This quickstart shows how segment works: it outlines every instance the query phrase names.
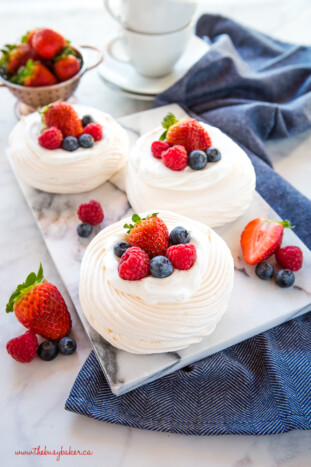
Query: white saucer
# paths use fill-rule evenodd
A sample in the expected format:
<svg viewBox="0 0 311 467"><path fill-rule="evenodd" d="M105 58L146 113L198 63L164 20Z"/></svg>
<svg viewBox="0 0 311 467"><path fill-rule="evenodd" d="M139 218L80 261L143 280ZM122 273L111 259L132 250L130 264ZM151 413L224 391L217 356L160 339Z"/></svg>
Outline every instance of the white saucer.
<svg viewBox="0 0 311 467"><path fill-rule="evenodd" d="M113 91L118 93L126 97L139 100L146 101L154 101L156 96L155 95L147 94L142 94L134 92L127 91L111 82L106 79L100 74L100 76L107 87Z"/></svg>
<svg viewBox="0 0 311 467"><path fill-rule="evenodd" d="M108 52L107 47L105 47L104 56L104 60L98 68L99 73L105 81L114 85L126 92L135 93L139 95L146 94L150 96L154 96L162 92L171 86L183 76L209 49L209 45L201 39L193 35L190 40L186 50L176 64L172 73L160 78L149 78L138 74L131 64L117 61Z"/></svg>

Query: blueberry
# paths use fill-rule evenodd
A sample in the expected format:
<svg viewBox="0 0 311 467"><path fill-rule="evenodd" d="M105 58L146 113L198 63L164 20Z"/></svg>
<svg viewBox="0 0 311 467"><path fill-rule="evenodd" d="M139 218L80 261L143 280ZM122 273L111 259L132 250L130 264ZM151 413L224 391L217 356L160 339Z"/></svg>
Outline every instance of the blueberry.
<svg viewBox="0 0 311 467"><path fill-rule="evenodd" d="M186 244L190 242L190 235L188 231L183 227L179 226L176 226L171 232L169 236L170 245Z"/></svg>
<svg viewBox="0 0 311 467"><path fill-rule="evenodd" d="M79 145L78 139L72 136L68 136L64 138L62 144L62 148L67 151L73 151L77 149L78 149Z"/></svg>
<svg viewBox="0 0 311 467"><path fill-rule="evenodd" d="M205 152L200 150L193 150L188 156L188 164L192 170L200 170L204 169L207 163L207 156Z"/></svg>
<svg viewBox="0 0 311 467"><path fill-rule="evenodd" d="M91 224L87 223L82 223L77 226L77 232L80 237L86 238L90 236L92 232L93 229Z"/></svg>
<svg viewBox="0 0 311 467"><path fill-rule="evenodd" d="M274 274L274 269L272 265L270 263L266 262L262 262L258 264L257 265L255 271L257 276L261 279L264 280L268 280L272 278Z"/></svg>
<svg viewBox="0 0 311 467"><path fill-rule="evenodd" d="M84 127L88 125L89 124L94 122L94 118L90 115L84 115L81 120L82 126Z"/></svg>
<svg viewBox="0 0 311 467"><path fill-rule="evenodd" d="M174 269L172 264L167 257L163 256L157 256L153 258L152 258L150 262L150 272L153 277L160 278L164 278L170 276L173 272Z"/></svg>
<svg viewBox="0 0 311 467"><path fill-rule="evenodd" d="M295 276L293 272L291 270L287 269L283 269L283 270L278 271L275 277L275 281L277 285L283 288L287 288L293 285L295 280Z"/></svg>
<svg viewBox="0 0 311 467"><path fill-rule="evenodd" d="M220 160L221 159L221 155L220 151L216 148L211 147L206 150L206 154L207 156L208 162L216 162Z"/></svg>
<svg viewBox="0 0 311 467"><path fill-rule="evenodd" d="M114 254L119 257L121 258L123 254L127 249L131 247L131 246L128 242L122 241L118 241L114 246Z"/></svg>
<svg viewBox="0 0 311 467"><path fill-rule="evenodd" d="M58 354L59 351L57 343L53 341L47 341L49 340L42 342L39 346L37 351L38 355L42 360L49 361L53 360Z"/></svg>
<svg viewBox="0 0 311 467"><path fill-rule="evenodd" d="M93 146L94 144L94 138L89 134L82 134L79 138L79 145L84 148L89 148Z"/></svg>
<svg viewBox="0 0 311 467"><path fill-rule="evenodd" d="M73 338L67 337L63 337L58 343L58 347L60 352L64 355L70 355L74 353L77 347L76 342Z"/></svg>

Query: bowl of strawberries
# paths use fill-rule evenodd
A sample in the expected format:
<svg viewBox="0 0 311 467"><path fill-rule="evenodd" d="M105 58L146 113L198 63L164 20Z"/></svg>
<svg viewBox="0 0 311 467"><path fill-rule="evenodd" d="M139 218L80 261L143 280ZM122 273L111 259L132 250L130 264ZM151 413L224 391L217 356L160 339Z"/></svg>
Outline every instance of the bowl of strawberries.
<svg viewBox="0 0 311 467"><path fill-rule="evenodd" d="M27 32L17 44L7 44L1 49L0 64L0 77L2 81L0 86L8 88L20 101L29 106L35 108L46 105L57 100L66 100L71 96L77 87L80 79L84 73L96 67L102 60L102 52L94 46L74 46L59 33L49 28L37 28ZM92 66L87 66L82 49L88 49L95 50L98 54L98 60Z"/></svg>

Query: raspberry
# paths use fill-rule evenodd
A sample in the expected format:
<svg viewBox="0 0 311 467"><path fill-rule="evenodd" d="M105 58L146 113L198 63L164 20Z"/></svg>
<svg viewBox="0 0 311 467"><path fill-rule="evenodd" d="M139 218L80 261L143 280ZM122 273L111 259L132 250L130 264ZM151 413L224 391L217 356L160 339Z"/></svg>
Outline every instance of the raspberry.
<svg viewBox="0 0 311 467"><path fill-rule="evenodd" d="M62 133L59 129L54 126L52 126L42 132L38 139L40 145L45 148L51 150L60 148L62 145L63 137Z"/></svg>
<svg viewBox="0 0 311 467"><path fill-rule="evenodd" d="M189 244L182 244L176 245L169 247L166 253L167 258L168 258L176 269L183 270L187 270L191 268L195 262L196 258L196 250L193 244L187 243Z"/></svg>
<svg viewBox="0 0 311 467"><path fill-rule="evenodd" d="M172 170L176 171L180 171L184 169L187 165L188 158L186 149L182 146L178 145L171 147L164 152L162 154L162 159L165 165L166 166Z"/></svg>
<svg viewBox="0 0 311 467"><path fill-rule="evenodd" d="M91 200L89 203L81 204L77 210L77 214L79 218L82 222L94 225L100 224L103 220L104 218L104 214L101 206L97 201Z"/></svg>
<svg viewBox="0 0 311 467"><path fill-rule="evenodd" d="M166 141L154 141L151 146L151 150L154 157L158 159L161 159L162 153L171 147L170 146Z"/></svg>
<svg viewBox="0 0 311 467"><path fill-rule="evenodd" d="M26 363L31 362L34 358L36 354L38 346L38 343L36 335L33 331L27 331L22 335L18 337L12 339L6 344L7 351L14 359L22 363Z"/></svg>
<svg viewBox="0 0 311 467"><path fill-rule="evenodd" d="M149 275L150 259L145 251L138 247L132 247L128 248L122 256L119 265L119 275L122 279L127 280L140 280Z"/></svg>
<svg viewBox="0 0 311 467"><path fill-rule="evenodd" d="M84 128L83 133L84 134L89 134L93 137L95 141L98 141L102 139L103 137L102 126L98 123L90 123Z"/></svg>
<svg viewBox="0 0 311 467"><path fill-rule="evenodd" d="M297 271L302 268L303 260L303 254L300 248L296 246L287 246L279 249L275 254L276 260L279 265L284 269L288 269L292 271Z"/></svg>

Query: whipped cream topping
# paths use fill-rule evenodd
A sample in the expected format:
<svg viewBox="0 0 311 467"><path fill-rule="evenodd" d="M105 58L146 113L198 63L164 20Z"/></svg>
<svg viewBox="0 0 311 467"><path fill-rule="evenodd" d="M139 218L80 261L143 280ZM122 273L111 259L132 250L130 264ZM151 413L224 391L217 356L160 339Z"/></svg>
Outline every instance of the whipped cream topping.
<svg viewBox="0 0 311 467"><path fill-rule="evenodd" d="M155 201L159 209L168 209L200 221L212 227L220 226L232 221L243 214L249 206L252 200L256 181L254 168L246 153L230 138L216 128L202 123L203 127L207 130L212 140L212 145L221 151L222 156L221 160L215 163L208 163L204 169L199 171L193 170L188 166L182 171L174 171L166 167L161 160L154 158L151 151L151 145L153 141L158 140L163 131L160 127L140 137L131 151L126 178L126 189L129 200L135 212L149 210Z"/></svg>
<svg viewBox="0 0 311 467"><path fill-rule="evenodd" d="M80 277L80 300L82 309L91 326L109 342L118 348L137 354L142 354L173 351L188 347L191 344L200 342L203 338L213 332L218 322L226 310L233 285L233 260L229 249L224 241L211 229L203 224L170 212L160 210L159 216L166 224L170 231L179 224L191 232L191 242L196 246L197 256L195 264L187 271L174 270L171 276L161 279L150 276L139 281L126 281L121 279L118 274L119 259L113 253L113 244L124 238L125 231L123 227L125 220L116 223L101 231L88 246L82 262Z"/></svg>
<svg viewBox="0 0 311 467"><path fill-rule="evenodd" d="M129 145L127 133L111 116L93 108L74 104L74 108L80 117L86 114L91 114L96 122L100 123L103 128L103 139L95 143L91 149L79 148L71 153L62 149L50 150L44 148L39 145L38 138L43 127L39 113L35 112L21 119L10 134L9 141L9 151L15 167L19 175L30 185L41 190L54 193L78 193L92 190L106 181L126 164Z"/></svg>

